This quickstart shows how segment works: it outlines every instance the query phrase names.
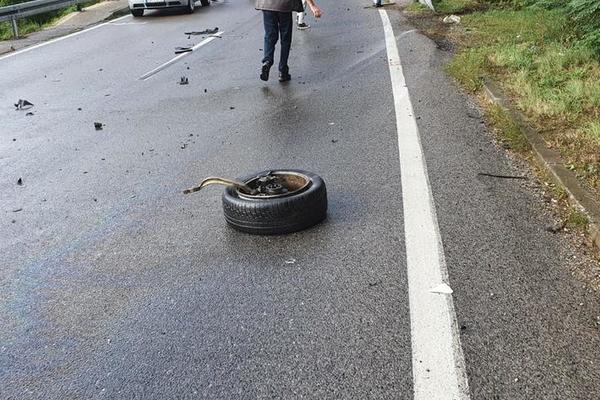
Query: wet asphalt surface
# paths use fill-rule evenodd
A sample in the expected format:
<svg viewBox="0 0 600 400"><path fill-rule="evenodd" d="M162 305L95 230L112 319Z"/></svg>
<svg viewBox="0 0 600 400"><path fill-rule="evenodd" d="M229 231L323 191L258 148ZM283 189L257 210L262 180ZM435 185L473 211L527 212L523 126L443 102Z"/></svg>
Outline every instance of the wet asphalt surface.
<svg viewBox="0 0 600 400"><path fill-rule="evenodd" d="M362 1L322 1L325 17L306 32L295 31L290 64L293 80L288 84L258 81L262 44L262 22L250 1L228 1L197 9L193 15L154 12L139 20L131 18L0 61L0 399L160 399L171 398L246 399L412 399L410 328L405 262L401 187L393 103L380 16ZM577 254L544 228L549 220L528 182L480 177L478 172L520 174L491 139L477 111L441 71L447 55L409 26L398 11L389 10L421 134L455 301L473 399L595 399L600 397L600 340L596 323L600 310L596 295L589 294L569 269ZM322 175L328 186L330 207L327 222L307 231L279 237L248 236L224 225L219 187L186 197L180 191L211 174L232 177L275 167L308 169ZM143 82L137 78L174 57L173 47L199 43L203 37L186 37L182 32L216 27L224 35ZM34 103L33 117L14 110L11 104L21 97ZM190 85L176 84L185 74ZM106 124L96 132L93 122Z"/></svg>

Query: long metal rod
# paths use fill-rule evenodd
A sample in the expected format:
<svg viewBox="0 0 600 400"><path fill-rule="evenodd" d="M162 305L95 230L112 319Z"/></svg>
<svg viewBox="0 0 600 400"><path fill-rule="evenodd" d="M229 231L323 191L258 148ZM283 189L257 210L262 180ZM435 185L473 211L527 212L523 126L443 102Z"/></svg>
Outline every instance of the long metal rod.
<svg viewBox="0 0 600 400"><path fill-rule="evenodd" d="M218 184L237 188L237 189L246 194L252 195L256 193L256 191L252 189L245 184L237 181L225 178L215 177L208 177L199 184L198 186L184 190L183 193L188 194L196 192L210 185Z"/></svg>

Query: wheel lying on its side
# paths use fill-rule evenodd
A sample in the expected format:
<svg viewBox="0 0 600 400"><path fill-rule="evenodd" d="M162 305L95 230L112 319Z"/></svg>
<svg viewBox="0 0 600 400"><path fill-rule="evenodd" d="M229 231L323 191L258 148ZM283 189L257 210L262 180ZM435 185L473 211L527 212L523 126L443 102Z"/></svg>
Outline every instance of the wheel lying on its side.
<svg viewBox="0 0 600 400"><path fill-rule="evenodd" d="M265 235L282 234L298 231L313 226L326 218L327 206L327 196L325 184L321 177L310 172L299 170L273 170L238 179L249 187L262 192L252 195L247 194L234 187L227 187L222 198L224 213L226 222L235 229L248 233Z"/></svg>

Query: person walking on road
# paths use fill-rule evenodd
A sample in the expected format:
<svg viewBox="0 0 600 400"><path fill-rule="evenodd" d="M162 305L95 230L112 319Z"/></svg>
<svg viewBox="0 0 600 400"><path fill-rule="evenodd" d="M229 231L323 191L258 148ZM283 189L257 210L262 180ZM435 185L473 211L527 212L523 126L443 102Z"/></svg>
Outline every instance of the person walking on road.
<svg viewBox="0 0 600 400"><path fill-rule="evenodd" d="M306 0L302 0L302 3L304 11L300 12L297 12L297 28L300 30L305 30L311 27L304 21L306 13Z"/></svg>
<svg viewBox="0 0 600 400"><path fill-rule="evenodd" d="M303 12L302 0L256 0L256 10L262 10L265 34L264 41L264 55L261 68L260 79L264 81L268 81L270 69L274 62L274 58L275 46L280 36L281 42L279 69L279 82L285 82L290 80L288 61L292 38L293 22L292 12ZM315 18L320 18L322 13L319 7L316 5L315 0L305 0L311 10Z"/></svg>

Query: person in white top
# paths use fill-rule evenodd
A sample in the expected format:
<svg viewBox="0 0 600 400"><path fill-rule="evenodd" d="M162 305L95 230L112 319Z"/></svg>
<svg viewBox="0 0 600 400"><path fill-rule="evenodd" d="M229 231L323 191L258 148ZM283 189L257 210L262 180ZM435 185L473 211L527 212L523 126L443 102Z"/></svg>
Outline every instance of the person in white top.
<svg viewBox="0 0 600 400"><path fill-rule="evenodd" d="M304 20L306 13L305 11L301 12L297 12L297 28L300 30L304 30L310 28L310 25L306 24ZM306 11L306 0L302 0L303 7Z"/></svg>

